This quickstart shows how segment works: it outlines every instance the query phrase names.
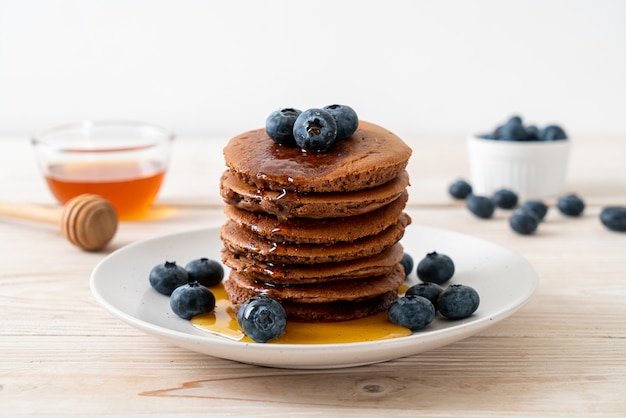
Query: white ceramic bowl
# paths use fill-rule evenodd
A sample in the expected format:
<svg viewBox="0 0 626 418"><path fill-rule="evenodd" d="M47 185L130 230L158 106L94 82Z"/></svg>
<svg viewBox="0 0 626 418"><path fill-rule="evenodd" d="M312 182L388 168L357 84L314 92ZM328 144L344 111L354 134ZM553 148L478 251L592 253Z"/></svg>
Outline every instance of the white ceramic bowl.
<svg viewBox="0 0 626 418"><path fill-rule="evenodd" d="M473 135L468 137L467 144L471 182L474 194L478 195L491 196L497 189L506 188L518 194L520 200L541 199L555 197L564 192L566 180L568 160L571 143L571 139L550 141L512 141L485 139Z"/></svg>

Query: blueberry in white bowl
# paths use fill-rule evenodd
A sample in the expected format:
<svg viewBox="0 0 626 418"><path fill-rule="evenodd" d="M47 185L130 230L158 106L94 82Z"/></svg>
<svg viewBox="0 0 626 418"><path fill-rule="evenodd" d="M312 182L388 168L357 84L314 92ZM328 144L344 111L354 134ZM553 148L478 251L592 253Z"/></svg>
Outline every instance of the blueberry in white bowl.
<svg viewBox="0 0 626 418"><path fill-rule="evenodd" d="M553 124L540 125L527 123L521 116L517 115L510 118L492 130L485 133L468 135L467 144L471 182L474 194L491 196L499 189L506 188L518 194L520 200L541 199L557 196L564 192L571 140L569 135L561 125Z"/></svg>

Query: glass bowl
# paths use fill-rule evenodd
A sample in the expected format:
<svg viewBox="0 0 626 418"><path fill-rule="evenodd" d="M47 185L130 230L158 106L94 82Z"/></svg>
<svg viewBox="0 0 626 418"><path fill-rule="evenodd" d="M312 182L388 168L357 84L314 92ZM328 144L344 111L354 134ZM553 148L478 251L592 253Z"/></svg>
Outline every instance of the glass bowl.
<svg viewBox="0 0 626 418"><path fill-rule="evenodd" d="M75 196L86 193L99 195L110 201L116 210L120 220L133 220L143 218L158 194L168 167L174 135L164 128L144 122L112 120L87 120L50 128L34 136L31 141L40 167L50 190L59 203L63 204Z"/></svg>

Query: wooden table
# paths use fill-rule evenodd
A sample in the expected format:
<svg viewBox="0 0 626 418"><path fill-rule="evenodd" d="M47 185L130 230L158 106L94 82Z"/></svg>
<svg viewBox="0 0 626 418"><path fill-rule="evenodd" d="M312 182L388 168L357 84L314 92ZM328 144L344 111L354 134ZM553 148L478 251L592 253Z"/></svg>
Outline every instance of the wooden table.
<svg viewBox="0 0 626 418"><path fill-rule="evenodd" d="M440 349L379 364L347 369L321 370L288 370L257 367L205 356L170 345L126 325L99 306L89 291L89 276L95 265L114 249L149 237L222 224L223 216L217 186L222 166L221 149L225 141L202 138L179 138L175 144L172 166L150 220L122 223L111 247L100 253L84 253L64 241L56 227L0 217L0 416L14 417L22 415L89 416L111 415L158 416L174 415L301 416L495 416L626 416L626 234L607 231L597 217L604 204L626 204L626 138L579 138L574 142L567 187L587 200L587 209L580 219L564 218L553 208L535 236L518 236L507 226L508 213L499 211L493 220L479 220L447 196L447 187L455 178L468 176L464 138L408 138L415 152L410 165L412 182L409 212L415 223L444 228L480 237L516 251L530 261L540 276L538 291L530 303L509 318L479 334ZM2 137L0 199L54 204L37 168L27 137Z"/></svg>

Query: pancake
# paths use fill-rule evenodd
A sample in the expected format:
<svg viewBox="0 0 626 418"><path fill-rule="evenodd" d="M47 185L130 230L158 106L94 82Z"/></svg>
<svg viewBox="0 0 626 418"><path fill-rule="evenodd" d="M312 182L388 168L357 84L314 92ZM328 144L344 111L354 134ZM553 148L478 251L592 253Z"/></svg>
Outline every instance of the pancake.
<svg viewBox="0 0 626 418"><path fill-rule="evenodd" d="M348 303L342 302L334 302L314 304L310 304L296 303L286 300L281 303L285 310L289 319L294 321L305 322L332 322L345 321L367 317L387 310L392 303L397 299L397 291L391 291L368 300L358 301Z"/></svg>
<svg viewBox="0 0 626 418"><path fill-rule="evenodd" d="M362 280L357 283L353 281L340 282L323 285L281 286L271 285L254 280L244 274L232 270L224 285L236 311L247 299L256 295L263 294L273 298L280 302L286 310L288 319L304 321L334 321L354 319L370 315L385 310L397 297L397 289L404 280L404 271L402 266L398 264L391 273Z"/></svg>
<svg viewBox="0 0 626 418"><path fill-rule="evenodd" d="M220 230L220 236L226 249L234 254L268 263L291 264L311 264L337 262L372 256L379 253L392 246L402 238L406 227L412 221L406 213L402 213L397 222L376 235L369 236L350 242L340 242L329 245L303 244L293 244L286 242L276 242L265 238L253 232L249 229L240 226L231 220L227 220Z"/></svg>
<svg viewBox="0 0 626 418"><path fill-rule="evenodd" d="M288 242L298 244L332 244L343 241L353 241L368 236L378 234L397 222L401 215L408 199L408 194L405 190L398 199L385 206L362 215L339 218L316 219L300 218L281 220L274 216L250 212L227 205L224 210L226 216L240 226L247 228L264 237L277 242Z"/></svg>
<svg viewBox="0 0 626 418"><path fill-rule="evenodd" d="M268 264L233 254L225 249L222 252L222 260L224 264L233 270L243 273L255 280L278 284L292 284L325 283L346 280L358 279L389 274L401 260L404 252L401 244L397 243L382 252L370 257L334 263L324 263L312 265L298 264Z"/></svg>
<svg viewBox="0 0 626 418"><path fill-rule="evenodd" d="M319 303L314 304L293 302L289 300L280 301L287 314L288 320L300 322L336 322L362 318L384 311L396 300L398 296L397 291L391 291L366 300L355 301L347 303L342 301L337 302ZM224 282L227 292L232 299L234 309L237 310L241 304L251 297L250 293L244 292L238 293L238 288L231 288L228 280Z"/></svg>
<svg viewBox="0 0 626 418"><path fill-rule="evenodd" d="M412 151L401 139L386 129L371 123L361 121L355 133L349 137L335 142L326 152L320 153L302 150L297 147L290 147L278 145L269 137L264 128L247 132L232 138L225 147L223 152L226 163L233 174L242 182L263 190L288 191L302 193L348 192L376 187L389 182L405 170Z"/></svg>
<svg viewBox="0 0 626 418"><path fill-rule="evenodd" d="M409 177L406 168L412 151L402 140L388 130L371 123L361 121L355 133L348 137L334 142L324 153L276 144L262 128L233 137L223 149L227 168L220 180L220 193L226 205L224 212L227 218L220 231L220 237L223 243L222 262L232 270L223 284L235 310L251 297L262 294L277 299L285 309L290 320L307 321L341 321L364 317L386 310L398 296L397 289L405 280L404 269L400 263L404 253L400 241L412 219L404 211L408 198Z"/></svg>
<svg viewBox="0 0 626 418"><path fill-rule="evenodd" d="M228 169L222 176L220 184L220 193L226 204L245 210L253 212L262 212L274 215L282 219L297 217L320 219L351 216L363 214L377 209L390 203L399 197L409 185L409 177L407 172L403 171L390 181L380 186L369 188L348 193L339 192L333 193L308 193L290 192L285 190L275 191L267 189L261 190L256 186L243 183Z"/></svg>
<svg viewBox="0 0 626 418"><path fill-rule="evenodd" d="M390 274L361 279L357 281L352 280L329 283L321 283L301 285L280 285L265 283L254 279L243 273L231 271L228 280L231 286L236 286L240 289L245 289L252 294L257 295L262 294L277 299L278 301L287 300L300 303L321 303L341 301L356 301L370 299L378 295L395 290L402 284L405 279L403 267L398 263Z"/></svg>

